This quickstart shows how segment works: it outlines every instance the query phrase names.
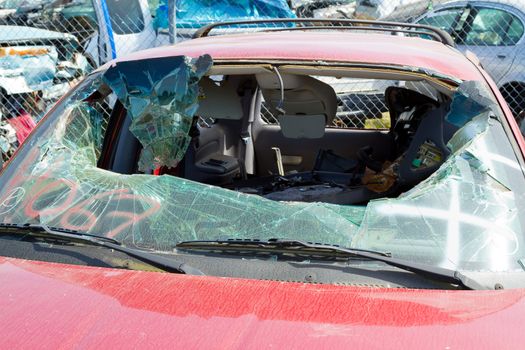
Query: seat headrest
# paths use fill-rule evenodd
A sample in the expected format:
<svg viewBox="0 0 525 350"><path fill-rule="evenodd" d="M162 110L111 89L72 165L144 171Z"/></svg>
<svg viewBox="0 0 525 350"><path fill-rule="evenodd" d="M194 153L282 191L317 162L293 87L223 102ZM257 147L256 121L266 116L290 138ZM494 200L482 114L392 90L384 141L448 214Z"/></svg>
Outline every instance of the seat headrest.
<svg viewBox="0 0 525 350"><path fill-rule="evenodd" d="M219 85L208 77L203 77L199 84L201 90L200 93L199 107L196 113L197 116L218 119L222 119L239 120L243 118L243 112L241 103L241 99L237 93L237 88L228 80L221 81Z"/></svg>
<svg viewBox="0 0 525 350"><path fill-rule="evenodd" d="M336 93L331 86L317 79L307 76L283 74L282 76L284 89L284 99L283 108L287 115L325 115L325 124L331 124L336 115L338 102ZM275 74L268 73L256 75L256 78L268 108L273 114L278 115L279 113L276 109L281 99L280 82Z"/></svg>
<svg viewBox="0 0 525 350"><path fill-rule="evenodd" d="M321 138L325 135L326 119L325 114L319 114L315 115L281 115L279 118L279 122L282 133L284 137L294 139L316 139Z"/></svg>
<svg viewBox="0 0 525 350"><path fill-rule="evenodd" d="M392 121L391 125L394 125L398 118L401 114L414 108L415 107L430 104L436 107L440 106L435 100L416 91L400 87L390 86L385 91L385 101L390 113L390 116Z"/></svg>

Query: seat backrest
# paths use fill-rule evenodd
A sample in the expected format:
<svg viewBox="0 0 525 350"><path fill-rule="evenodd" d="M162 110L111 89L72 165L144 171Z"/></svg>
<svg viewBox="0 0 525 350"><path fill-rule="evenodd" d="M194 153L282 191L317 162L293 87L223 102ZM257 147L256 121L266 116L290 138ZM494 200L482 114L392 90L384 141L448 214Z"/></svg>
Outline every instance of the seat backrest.
<svg viewBox="0 0 525 350"><path fill-rule="evenodd" d="M326 118L324 114L317 114L313 115L283 115L279 117L279 122L283 136L293 139L318 139L323 137L325 133L326 122Z"/></svg>
<svg viewBox="0 0 525 350"><path fill-rule="evenodd" d="M277 75L271 73L256 75L257 81L261 90L267 107L273 114L278 116L279 121L283 135L288 138L321 138L324 134L325 126L331 123L336 116L338 100L334 89L329 85L319 80L309 76L293 75L282 75L282 87L284 90L284 100L281 102L281 83ZM286 111L284 116L278 109L279 107Z"/></svg>
<svg viewBox="0 0 525 350"><path fill-rule="evenodd" d="M199 117L206 118L237 120L243 119L243 111L241 102L241 98L237 92L237 86L234 85L231 80L223 80L222 82L218 83L208 77L204 77L199 83L201 95L199 101L199 107L196 113Z"/></svg>

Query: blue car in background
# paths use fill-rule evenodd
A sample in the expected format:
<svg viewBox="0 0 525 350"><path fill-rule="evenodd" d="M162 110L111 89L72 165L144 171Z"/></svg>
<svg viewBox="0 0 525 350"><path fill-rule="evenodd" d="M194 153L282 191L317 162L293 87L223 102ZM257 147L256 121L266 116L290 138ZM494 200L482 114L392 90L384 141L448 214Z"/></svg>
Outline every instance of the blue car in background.
<svg viewBox="0 0 525 350"><path fill-rule="evenodd" d="M206 25L217 22L238 21L263 19L286 18L296 18L295 14L290 8L286 0L176 0L176 31L177 41L191 39L196 30ZM155 16L155 22L158 29L167 29L169 25L168 14L168 0L161 0ZM214 30L215 34L234 31L243 31L255 28L254 25L248 26L237 25L221 30ZM274 25L277 27L290 26L290 24L279 23ZM263 24L267 27L272 24Z"/></svg>

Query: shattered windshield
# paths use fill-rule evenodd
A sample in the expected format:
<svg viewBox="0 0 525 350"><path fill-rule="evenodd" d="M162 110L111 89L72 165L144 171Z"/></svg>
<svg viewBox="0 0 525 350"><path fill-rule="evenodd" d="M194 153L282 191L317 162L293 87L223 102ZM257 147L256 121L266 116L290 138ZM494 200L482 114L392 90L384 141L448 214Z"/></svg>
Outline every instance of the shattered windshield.
<svg viewBox="0 0 525 350"><path fill-rule="evenodd" d="M194 117L202 99L198 84L212 66L211 57L203 56L197 59L182 57L141 60L139 70L136 62L123 62L90 76L56 106L1 175L0 208L0 223L41 223L54 227L67 228L116 239L126 245L170 253L180 241L240 238L267 239L271 238L292 239L389 252L395 257L455 269L493 271L512 271L521 269L519 261L525 255L523 228L525 218L523 213L525 177L499 116L499 108L480 83L466 82L454 93L446 119L455 130L447 144L449 154L436 171L409 190L394 198L378 198L365 205L343 205L315 202L276 201L259 196L169 175L155 176L156 168L179 166L190 145ZM124 109L131 118L126 127L141 145L136 171L128 174L101 169L102 158L111 156L104 153L105 145L124 142L113 135L112 123L99 107L101 96L112 98L120 108L115 107L111 117L117 118ZM422 167L420 153L411 163L413 167ZM293 105L282 104L289 114Z"/></svg>

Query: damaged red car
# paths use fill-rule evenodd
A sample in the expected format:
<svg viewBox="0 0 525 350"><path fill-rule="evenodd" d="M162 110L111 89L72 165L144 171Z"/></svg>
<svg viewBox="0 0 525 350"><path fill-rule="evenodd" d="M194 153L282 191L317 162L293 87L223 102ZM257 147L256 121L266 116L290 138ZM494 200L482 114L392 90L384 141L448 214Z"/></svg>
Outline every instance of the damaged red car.
<svg viewBox="0 0 525 350"><path fill-rule="evenodd" d="M458 52L447 33L428 26L337 20L338 27L325 27L326 21L294 20L290 26L260 32L213 36L224 24L212 24L196 33L197 38L177 45L140 52L111 62L92 73L62 98L38 125L0 174L0 334L5 348L58 347L245 348L518 348L522 342L521 329L525 316L525 219L525 143L510 111L496 87L474 58Z"/></svg>

